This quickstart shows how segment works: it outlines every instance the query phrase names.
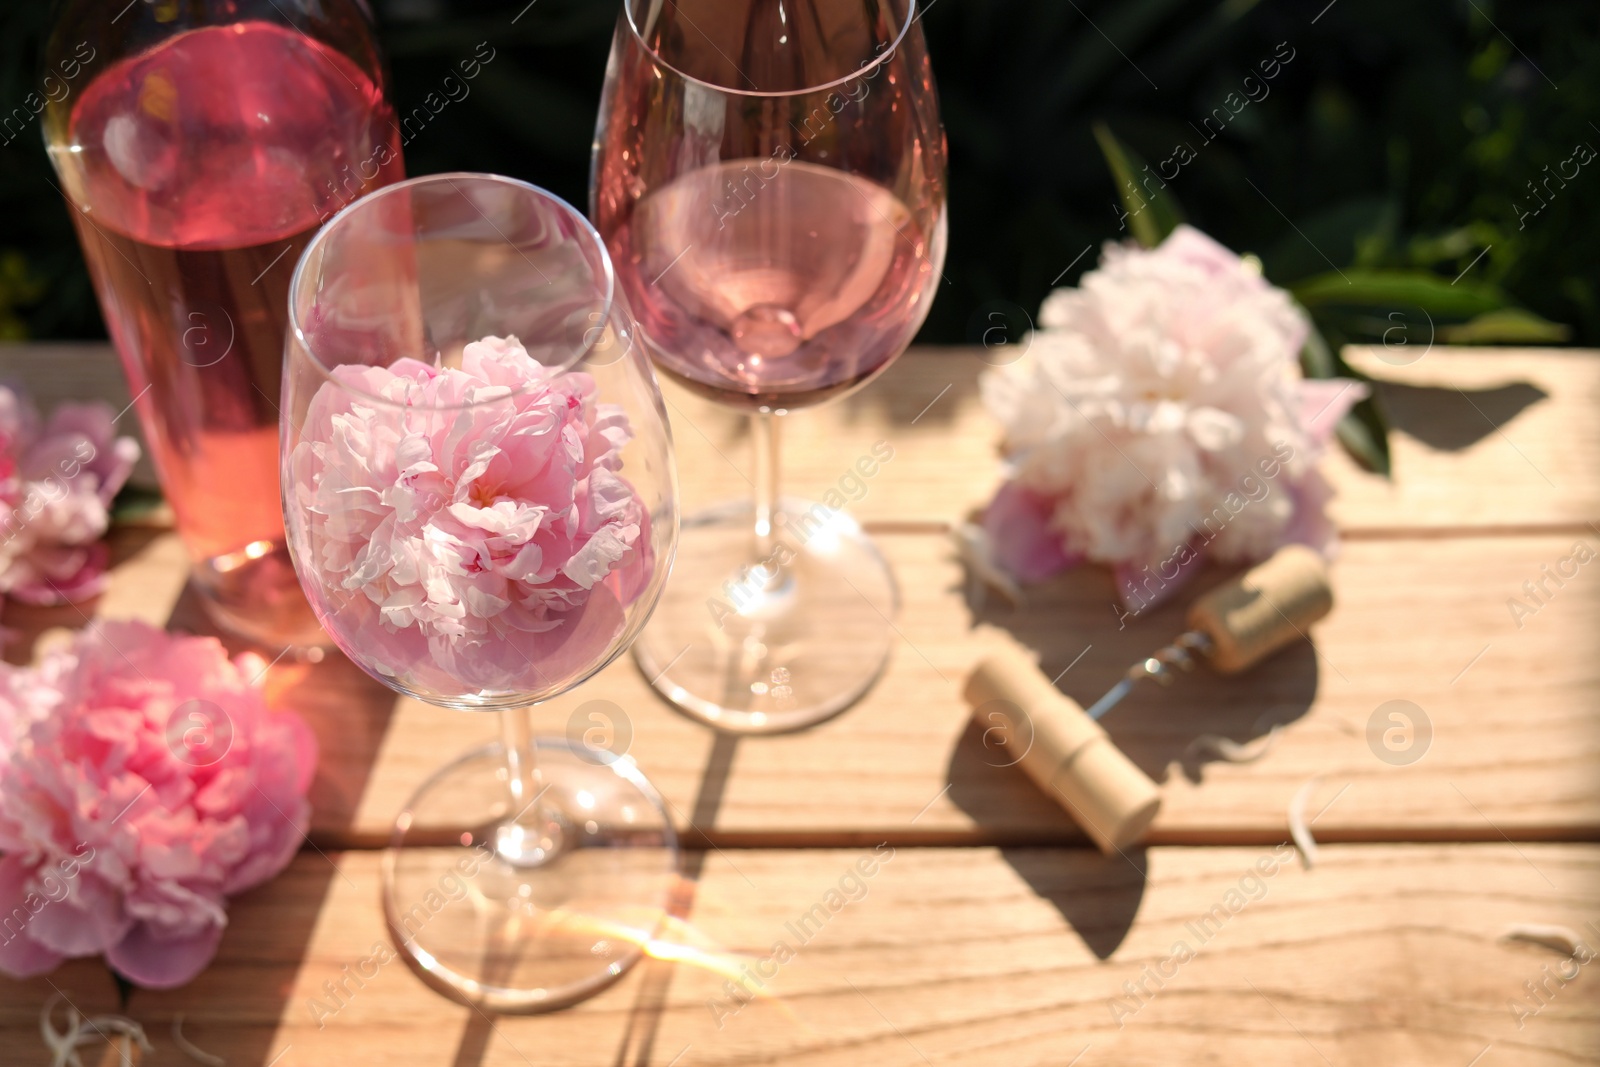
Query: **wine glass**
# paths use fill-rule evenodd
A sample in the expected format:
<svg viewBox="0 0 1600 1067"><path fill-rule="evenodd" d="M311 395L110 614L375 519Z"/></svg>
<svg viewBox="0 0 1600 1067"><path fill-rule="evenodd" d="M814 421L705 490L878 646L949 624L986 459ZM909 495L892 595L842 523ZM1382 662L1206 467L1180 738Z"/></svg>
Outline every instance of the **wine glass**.
<svg viewBox="0 0 1600 1067"><path fill-rule="evenodd" d="M535 186L498 176L441 173L372 192L337 215L306 248L291 282L281 424L284 513L294 564L310 603L335 644L374 678L407 695L444 708L501 712L502 740L449 763L421 784L397 820L383 872L386 919L402 954L425 981L454 998L500 1013L560 1008L596 992L635 961L663 918L675 880L677 839L657 793L627 756L562 740L529 737L529 707L578 686L627 648L658 601L678 535L675 471L663 402L598 235L577 211Z"/></svg>
<svg viewBox="0 0 1600 1067"><path fill-rule="evenodd" d="M887 664L898 597L892 572L834 493L817 503L778 497L778 417L861 388L901 354L927 315L946 248L945 144L933 81L912 0L623 0L602 101L593 168L591 215L606 240L647 349L660 370L697 393L751 414L755 499L686 518L675 573L654 620L634 646L638 663L657 689L690 715L732 732L761 733L802 728L841 711L866 691ZM869 477L886 456L882 447L851 460L851 477Z"/></svg>

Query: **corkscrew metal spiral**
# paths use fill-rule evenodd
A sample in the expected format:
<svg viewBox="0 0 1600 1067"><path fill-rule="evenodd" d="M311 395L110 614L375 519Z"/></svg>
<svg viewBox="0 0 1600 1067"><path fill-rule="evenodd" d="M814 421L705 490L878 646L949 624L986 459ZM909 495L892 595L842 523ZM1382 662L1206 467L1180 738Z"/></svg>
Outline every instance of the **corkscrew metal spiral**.
<svg viewBox="0 0 1600 1067"><path fill-rule="evenodd" d="M1130 668L1122 679L1089 708L1086 713L1092 719L1099 719L1128 695L1137 683L1147 678L1152 679L1164 686L1171 684L1180 669L1184 674L1192 671L1199 656L1209 655L1214 646L1212 639L1203 632L1192 630L1182 634L1172 642Z"/></svg>

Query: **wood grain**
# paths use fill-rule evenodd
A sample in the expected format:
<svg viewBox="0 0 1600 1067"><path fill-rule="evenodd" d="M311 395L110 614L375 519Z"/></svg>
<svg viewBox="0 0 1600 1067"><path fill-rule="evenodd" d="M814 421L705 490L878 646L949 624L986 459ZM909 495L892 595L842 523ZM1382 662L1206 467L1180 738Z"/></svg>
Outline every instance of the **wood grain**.
<svg viewBox="0 0 1600 1067"><path fill-rule="evenodd" d="M1353 347L1345 353L1354 365L1377 379L1376 391L1392 422L1393 482L1360 470L1339 448L1331 449L1324 468L1337 493L1330 514L1352 536L1559 524L1570 528L1600 520L1600 424L1591 416L1600 400L1600 353L1582 351L1435 348L1409 366L1396 366L1394 349ZM849 508L862 522L890 527L956 521L988 500L1002 476L997 426L982 407L976 381L995 354L981 348L917 349L892 366L880 381L846 401L784 421L785 492L816 498L848 477L851 465L880 439L895 448L895 459L865 486L864 495ZM746 429L739 417L705 401L668 387L687 506L749 494Z"/></svg>
<svg viewBox="0 0 1600 1067"><path fill-rule="evenodd" d="M1392 484L1360 473L1342 452L1328 460L1328 473L1341 495L1332 512L1342 527L1370 536L1390 531L1495 528L1525 529L1542 524L1589 530L1600 516L1600 427L1592 417L1600 398L1600 362L1589 353L1555 349L1517 350L1458 348L1435 349L1412 364L1396 367L1394 351L1369 346L1345 350L1352 365L1378 379L1377 396L1392 422L1395 475Z"/></svg>
<svg viewBox="0 0 1600 1067"><path fill-rule="evenodd" d="M1338 801L1319 821L1318 832L1336 839L1591 839L1600 834L1600 784L1590 772L1600 739L1591 699L1598 679L1588 644L1600 605L1591 566L1558 588L1543 576L1581 540L1600 550L1581 480L1596 475L1595 421L1582 415L1600 388L1599 353L1436 350L1406 368L1383 362L1384 350L1351 351L1351 359L1398 382L1397 485L1327 463L1350 508L1367 499L1371 526L1356 525L1336 574L1340 606L1315 637L1245 679L1186 678L1170 691L1139 692L1107 721L1116 741L1164 785L1165 803L1152 840L1169 843L1256 841L1281 832L1288 799L1314 774ZM856 512L885 520L879 537L896 565L904 597L900 644L887 675L862 703L834 722L797 737L721 742L665 707L626 661L539 713L543 730L561 734L582 706L602 700L632 728L631 752L664 790L682 827L724 844L835 843L881 837L928 843L1044 843L1080 841L1075 827L970 727L959 684L986 642L1014 639L1035 650L1071 696L1092 701L1129 664L1178 632L1177 609L1119 619L1104 571L1088 567L1031 594L1027 608L973 607L939 523L964 511L994 458L974 387L982 350L918 351L859 397L793 420L788 451L795 484L811 493L844 476L855 447L896 429L896 458L867 484ZM330 846L378 845L413 785L446 756L493 737L493 721L397 700L337 655L319 666L280 661L269 676L276 697L306 714L321 738L324 763L313 792L317 841ZM91 612L204 630L206 624L184 586L183 555L173 536L132 529L117 534L115 581ZM736 490L737 418L673 393L687 498L707 501ZM1419 706L1433 725L1426 755L1409 766L1381 760L1367 740L1375 714L1379 742L1390 721L1379 707L1397 699ZM107 350L90 347L9 350L0 365L63 364L84 382L120 382ZM1274 750L1248 766L1200 761L1190 745L1206 732L1246 742L1283 723ZM5 652L14 661L28 658L30 638L48 627L82 625L79 610L9 607L5 623L22 634ZM1443 382L1459 382L1470 404L1434 410ZM1474 403L1502 430L1462 428ZM1523 581L1545 581L1545 606L1523 591ZM1519 389L1491 401L1486 395L1526 380L1542 399ZM1534 468L1571 489L1552 495ZM888 525L889 515L923 517Z"/></svg>
<svg viewBox="0 0 1600 1067"><path fill-rule="evenodd" d="M1511 923L1565 924L1600 946L1592 920L1600 911L1600 847L1506 846L1333 846L1306 872L1285 848L1152 849L1123 859L1075 849L897 849L867 877L847 877L869 849L708 854L685 918L661 943L708 949L733 971L760 963L761 996L740 1007L717 974L702 966L647 961L597 998L550 1017L489 1019L434 995L396 960L336 1003L323 987L386 941L377 905L377 855L303 853L281 878L236 900L218 958L202 979L176 992L135 992L128 1008L158 1046L146 1067L187 1064L169 1038L172 1016L184 1013L186 1037L237 1067L383 1062L396 1065L859 1065L1141 1065L1269 1063L1308 1067L1360 1063L1462 1067L1474 1061L1551 1067L1600 1059L1600 983L1586 966L1568 983L1549 980L1563 961L1555 951L1499 939ZM0 982L0 1062L43 1062L35 1020L51 984ZM102 973L85 961L49 978L87 1012L115 1007ZM1519 1020L1511 1005L1532 1009L1525 982L1547 983L1546 1004ZM765 962L781 939L796 955L779 966ZM340 1010L318 1015L312 998ZM844 883L836 911L825 902Z"/></svg>
<svg viewBox="0 0 1600 1067"><path fill-rule="evenodd" d="M1508 600L1532 604L1521 586L1568 556L1579 539L1600 552L1600 537L1543 536L1349 543L1334 570L1337 607L1306 645L1295 646L1244 677L1221 678L1203 668L1165 690L1149 684L1104 720L1116 743L1163 785L1164 805L1151 837L1158 843L1253 842L1282 836L1289 801L1306 780L1321 775L1315 801L1333 803L1316 825L1331 840L1595 839L1600 836L1600 721L1593 712L1600 671L1590 639L1600 625L1600 561L1584 565L1535 612L1513 615ZM628 750L664 792L681 829L725 845L835 844L888 838L900 843L1068 843L1082 840L1074 824L974 728L959 692L967 670L992 643L1013 641L1035 651L1065 692L1086 704L1111 685L1125 668L1182 629L1181 603L1119 620L1106 573L1084 568L1040 590L1019 610L993 603L974 611L948 539L932 534L880 534L902 584L901 639L887 674L863 701L833 721L801 734L765 739L721 739L670 710L626 659L535 713L541 733L580 735L597 707L632 735ZM273 699L302 713L319 735L323 759L313 790L316 840L325 847L381 845L410 790L448 757L496 736L494 719L398 699L337 654L316 666L281 660L268 675ZM203 629L205 620L182 590L182 556L172 535L130 530L118 535L115 580L93 612ZM33 635L50 626L82 625L76 609L9 609L5 623L20 633L7 654L21 660ZM1251 764L1226 764L1191 748L1202 733L1261 745L1274 724L1282 727L1270 751ZM1397 756L1383 747L1390 701L1409 701L1432 725ZM1196 591L1223 575L1203 575Z"/></svg>
<svg viewBox="0 0 1600 1067"><path fill-rule="evenodd" d="M1572 538L1550 537L1451 539L1420 544L1351 543L1334 570L1338 607L1313 633L1315 644L1290 649L1248 675L1222 679L1202 669L1167 688L1141 689L1104 721L1114 740L1165 788L1152 841L1185 843L1265 840L1284 832L1288 802L1306 780L1321 775L1320 802L1348 786L1317 824L1318 833L1337 839L1595 838L1600 832L1600 721L1593 712L1600 671L1588 641L1600 626L1600 561L1590 565L1518 629L1505 603L1524 581L1569 553ZM1072 822L983 739L959 693L964 676L990 641L1016 641L1041 652L1046 673L1085 704L1109 687L1124 669L1181 630L1182 611L1168 606L1118 628L1108 576L1091 570L1065 577L1017 612L996 607L974 614L963 598L960 572L945 541L926 535L882 535L906 597L899 624L903 636L887 674L861 703L830 723L805 733L769 739L717 739L666 708L627 661L538 713L544 731L560 732L580 705L605 699L632 722L632 754L667 796L678 818L726 845L881 839L933 843L1080 841ZM492 736L493 724L400 702L364 797L345 825L363 840L378 831L440 754ZM1368 741L1369 721L1393 726L1380 706L1409 700L1431 721L1432 737L1414 736L1421 757L1407 766L1382 760ZM1248 742L1283 724L1272 751L1250 765L1207 762L1189 750L1196 737L1209 732Z"/></svg>
<svg viewBox="0 0 1600 1067"><path fill-rule="evenodd" d="M381 845L405 796L447 757L495 735L492 720L397 699L337 654L315 664L281 660L267 676L273 700L304 713L322 743L313 842L279 879L237 900L217 963L186 990L135 994L129 1007L158 1046L147 1065L186 1064L169 1035L179 1011L190 1039L238 1067L381 1062L401 1064L1042 1064L1565 1064L1600 1061L1600 988L1587 966L1570 983L1550 979L1562 957L1498 939L1512 922L1568 924L1600 948L1600 845L1600 827L1596 564L1551 580L1578 541L1600 552L1600 353L1432 349L1403 367L1395 350L1350 350L1351 362L1375 375L1396 427L1394 483L1358 471L1340 454L1326 461L1347 543L1334 572L1338 606L1312 637L1243 679L1198 674L1136 694L1106 721L1115 741L1162 783L1166 801L1149 849L1106 858L1084 848L1073 824L972 727L959 684L983 649L1008 641L1036 651L1064 690L1085 703L1181 627L1177 605L1119 619L1107 574L1088 567L1033 591L1024 607L972 603L944 528L987 498L1000 474L993 428L976 397L983 350L914 351L868 391L787 424L786 467L793 492L814 496L838 486L878 535L902 583L901 641L887 675L855 709L805 734L759 740L718 737L670 711L625 660L537 715L557 735L595 700L630 727L630 752L664 792L693 852L689 911L665 941L713 950L729 965L754 964L877 843L892 842L896 854L737 1013L719 974L652 960L596 999L550 1018L492 1020L438 998L394 962L319 1028L310 1000L385 937L377 904L378 853L337 848ZM174 534L147 528L115 531L113 585L96 603L47 610L6 605L7 660L24 662L47 633L102 615L205 630ZM669 388L689 507L748 492L739 420ZM0 1064L44 1062L37 1011L57 988L87 1012L115 1009L117 993L99 964L82 960L29 983L0 982ZM22 377L45 401L96 394L122 407L127 392L105 346L0 346L0 376ZM1247 873L1285 838L1289 798L1315 776L1306 811L1324 848L1314 871L1290 861L1259 882ZM1201 733L1261 744L1280 725L1272 749L1248 765L1206 761L1191 749ZM1431 725L1398 754L1383 745L1393 700ZM896 458L856 494L843 479L875 440L893 445ZM1173 968L1178 942L1196 954ZM1523 983L1544 983L1542 1006Z"/></svg>
<svg viewBox="0 0 1600 1067"><path fill-rule="evenodd" d="M1350 535L1552 525L1575 528L1600 520L1600 423L1592 417L1600 398L1600 351L1546 349L1432 348L1408 366L1393 363L1418 351L1356 346L1345 352L1352 364L1378 379L1378 394L1392 421L1395 477L1391 482L1362 471L1335 448L1325 468L1338 493L1331 514ZM1002 475L996 426L982 408L976 384L980 373L1009 352L973 348L914 348L869 388L841 402L784 420L784 492L816 499L836 486L854 500L849 509L863 522L890 528L953 522L988 500ZM665 388L674 429L685 504L690 510L750 493L747 432L742 418L668 383ZM22 380L47 406L61 399L101 397L120 410L128 403L127 388L109 345L0 345L0 377ZM851 482L853 465L880 440L893 446L896 458L862 488ZM131 416L118 425L121 432L137 432Z"/></svg>

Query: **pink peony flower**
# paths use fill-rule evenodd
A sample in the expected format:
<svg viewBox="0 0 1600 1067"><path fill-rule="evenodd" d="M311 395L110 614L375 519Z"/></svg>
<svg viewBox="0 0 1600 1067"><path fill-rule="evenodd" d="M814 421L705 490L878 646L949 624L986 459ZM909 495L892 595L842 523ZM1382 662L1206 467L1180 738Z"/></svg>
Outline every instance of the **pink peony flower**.
<svg viewBox="0 0 1600 1067"><path fill-rule="evenodd" d="M983 518L994 560L1017 577L1033 581L1085 558L1115 566L1123 603L1138 608L1171 596L1206 556L1228 562L1260 559L1292 539L1328 551L1333 533L1322 512L1328 493L1315 465L1336 422L1366 391L1358 382L1304 382L1297 362L1309 325L1290 297L1261 278L1259 270L1190 226L1180 226L1155 250L1107 243L1101 267L1084 275L1079 288L1058 290L1046 300L1025 359L987 373L981 383L985 404L1002 424L1012 477Z"/></svg>
<svg viewBox="0 0 1600 1067"><path fill-rule="evenodd" d="M31 401L0 385L0 576L0 592L32 604L58 604L95 596L104 589L107 551L101 540L109 525L109 506L140 456L138 444L130 437L115 438L111 407L102 403L60 405L43 427Z"/></svg>
<svg viewBox="0 0 1600 1067"><path fill-rule="evenodd" d="M624 609L647 584L653 567L647 512L632 487L617 473L631 430L621 406L596 402L596 385L588 374L546 369L514 339L488 338L465 346L460 369L402 360L388 367L341 365L313 397L291 463L301 565L311 573L323 624L363 663L410 690L546 693L597 665L625 627Z"/></svg>
<svg viewBox="0 0 1600 1067"><path fill-rule="evenodd" d="M305 798L316 761L316 741L296 714L267 712L259 684L266 664L253 654L231 661L214 638L173 636L141 622L98 623L30 669L0 665L0 718L27 723L0 768L0 969L17 978L47 972L64 959L102 953L115 970L140 986L173 987L191 980L212 959L226 922L225 898L270 879L291 860L304 834L310 810Z"/></svg>

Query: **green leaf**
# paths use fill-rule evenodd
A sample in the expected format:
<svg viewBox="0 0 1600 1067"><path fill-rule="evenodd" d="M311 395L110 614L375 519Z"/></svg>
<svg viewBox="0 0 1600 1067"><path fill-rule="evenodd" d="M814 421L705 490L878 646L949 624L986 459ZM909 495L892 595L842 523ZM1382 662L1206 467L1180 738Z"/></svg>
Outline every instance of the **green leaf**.
<svg viewBox="0 0 1600 1067"><path fill-rule="evenodd" d="M1367 469L1387 477L1391 475L1391 457L1388 439L1389 429L1386 418L1371 395L1353 406L1336 427L1336 435L1341 444L1357 463ZM1337 348L1324 337L1323 332L1314 325L1301 352L1301 363L1304 376L1315 379L1348 378L1366 382L1371 380L1345 363Z"/></svg>
<svg viewBox="0 0 1600 1067"><path fill-rule="evenodd" d="M1357 462L1367 469L1387 477L1391 476L1391 458L1388 441L1388 429L1386 420L1373 397L1369 396L1354 406L1336 428L1336 434L1341 443Z"/></svg>
<svg viewBox="0 0 1600 1067"><path fill-rule="evenodd" d="M1135 238L1143 247L1154 248L1185 219L1174 197L1162 187L1150 188L1140 184L1140 179L1150 177L1144 173L1148 168L1139 156L1116 139L1104 123L1095 123L1094 133L1111 171L1126 212L1126 221Z"/></svg>
<svg viewBox="0 0 1600 1067"><path fill-rule="evenodd" d="M134 522L147 517L162 505L164 498L160 491L127 485L118 493L113 502L111 516L113 522Z"/></svg>
<svg viewBox="0 0 1600 1067"><path fill-rule="evenodd" d="M1451 344L1558 344L1567 341L1571 332L1568 326L1547 320L1529 311L1518 308L1506 308L1477 315L1465 324L1441 327L1438 332L1440 341Z"/></svg>
<svg viewBox="0 0 1600 1067"><path fill-rule="evenodd" d="M1461 281L1452 284L1429 272L1421 271L1352 269L1347 271L1322 274L1291 286L1291 293L1308 308L1366 306L1397 308L1421 308L1433 316L1466 318L1505 308L1510 300L1496 287L1480 283Z"/></svg>
<svg viewBox="0 0 1600 1067"><path fill-rule="evenodd" d="M1439 266L1448 262L1456 263L1452 270L1471 266L1479 258L1479 254L1498 244L1504 246L1507 238L1494 226L1486 222L1476 221L1446 232L1415 235L1404 250L1404 259L1412 266L1425 268Z"/></svg>
<svg viewBox="0 0 1600 1067"><path fill-rule="evenodd" d="M118 994L120 1011L126 1012L132 993L136 991L138 987L114 968L107 964L107 969L112 975Z"/></svg>
<svg viewBox="0 0 1600 1067"><path fill-rule="evenodd" d="M1339 361L1320 330L1313 326L1309 333L1300 356L1302 371L1305 377L1315 379L1324 379L1338 376Z"/></svg>

